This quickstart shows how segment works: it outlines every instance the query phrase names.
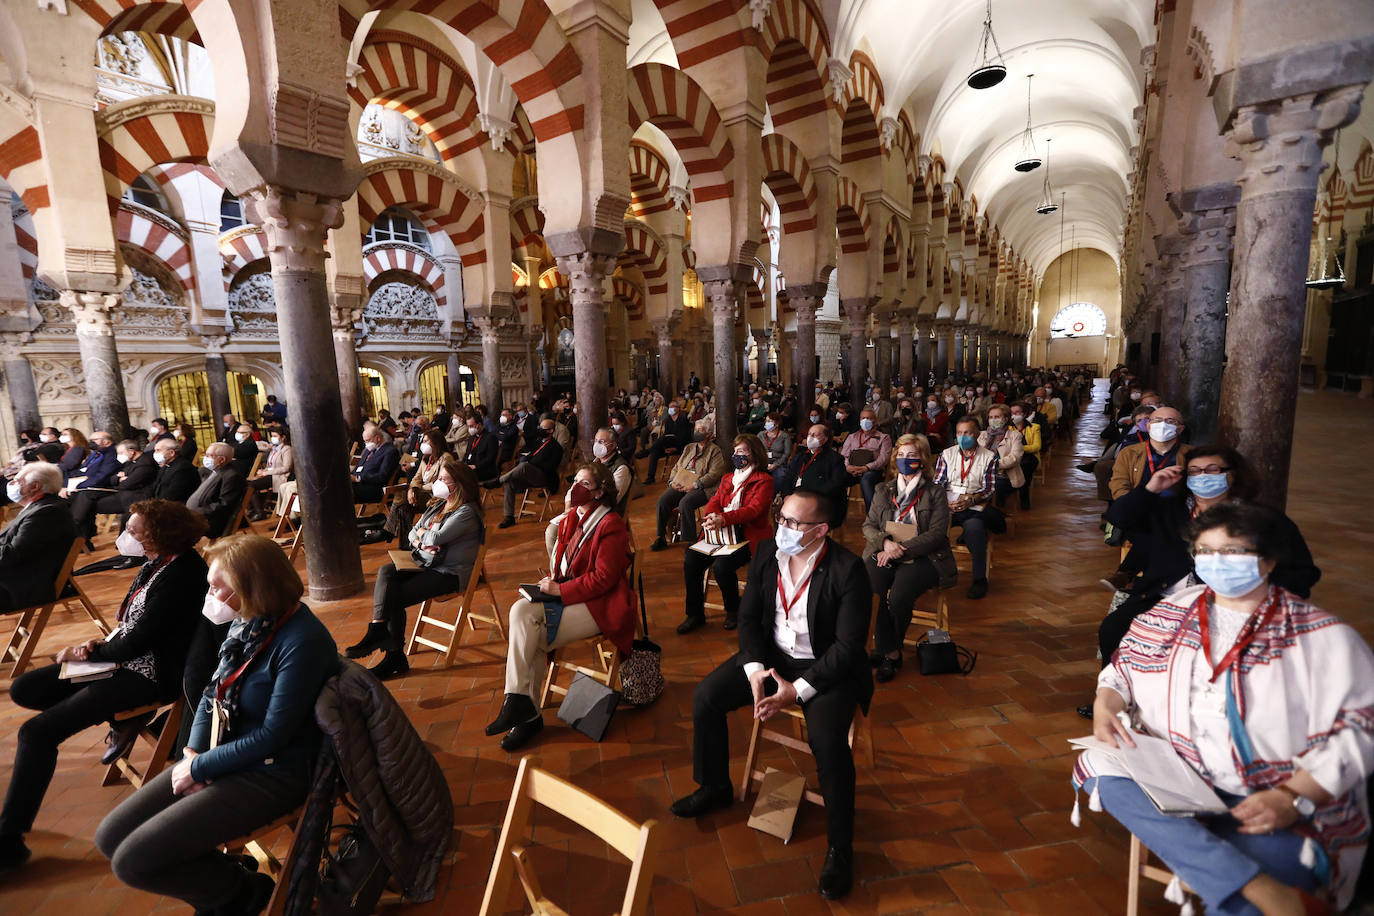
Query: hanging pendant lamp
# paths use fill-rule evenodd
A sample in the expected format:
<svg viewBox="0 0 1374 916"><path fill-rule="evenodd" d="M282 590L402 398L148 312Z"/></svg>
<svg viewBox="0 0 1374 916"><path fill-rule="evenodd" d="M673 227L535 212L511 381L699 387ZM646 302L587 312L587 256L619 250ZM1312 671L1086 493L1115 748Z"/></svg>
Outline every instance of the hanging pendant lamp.
<svg viewBox="0 0 1374 916"><path fill-rule="evenodd" d="M1033 137L1031 111L1031 80L1034 74L1027 74L1027 121L1022 137L1022 150L1021 157L1014 165L1015 170L1023 173L1032 171L1040 167L1042 163L1041 158L1036 154Z"/></svg>
<svg viewBox="0 0 1374 916"><path fill-rule="evenodd" d="M975 67L967 78L967 85L971 88L980 90L990 88L1002 82L1006 75L1007 71L1000 48L993 33L991 14L991 0L987 0L986 14L978 51L975 57ZM990 55L989 47L996 55Z"/></svg>
<svg viewBox="0 0 1374 916"><path fill-rule="evenodd" d="M1036 212L1041 215L1047 215L1056 212L1060 207L1053 201L1052 188L1050 182L1049 147L1051 140L1047 139L1044 163L1045 167L1045 173L1043 187L1043 200L1036 208Z"/></svg>

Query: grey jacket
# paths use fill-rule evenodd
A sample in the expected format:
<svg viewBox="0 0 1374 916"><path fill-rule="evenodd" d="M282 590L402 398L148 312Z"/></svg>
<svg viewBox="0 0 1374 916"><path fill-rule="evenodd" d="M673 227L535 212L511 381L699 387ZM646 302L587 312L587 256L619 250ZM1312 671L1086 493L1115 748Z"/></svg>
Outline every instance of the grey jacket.
<svg viewBox="0 0 1374 916"><path fill-rule="evenodd" d="M445 502L436 500L431 502L413 528L408 542L411 547L440 546L437 556L421 550L419 562L425 563L429 569L459 577L465 586L470 575L480 546L484 542L485 530L480 508L476 503L464 504L444 518L435 529L429 530L430 525L443 509Z"/></svg>
<svg viewBox="0 0 1374 916"><path fill-rule="evenodd" d="M957 567L948 541L949 509L944 489L927 482L918 498L916 512L916 523L920 533L904 543L907 558L928 556L940 577L939 587L950 588L957 583ZM863 528L865 544L862 558L866 561L879 551L887 537L885 530L886 523L895 519L896 513L892 500L896 492L896 480L888 480L877 485Z"/></svg>

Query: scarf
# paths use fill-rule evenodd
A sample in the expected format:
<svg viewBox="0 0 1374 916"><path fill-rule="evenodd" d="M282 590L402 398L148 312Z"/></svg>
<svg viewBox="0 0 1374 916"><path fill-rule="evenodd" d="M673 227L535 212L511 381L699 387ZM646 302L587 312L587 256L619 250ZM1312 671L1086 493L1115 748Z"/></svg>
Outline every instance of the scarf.
<svg viewBox="0 0 1374 916"><path fill-rule="evenodd" d="M922 476L918 473L912 479L909 485L901 475L896 476L896 487L899 515L905 512L911 504L919 495L921 491Z"/></svg>
<svg viewBox="0 0 1374 916"><path fill-rule="evenodd" d="M295 610L295 608L278 618L264 615L247 620L240 619L231 624L229 632L219 650L219 663L204 693L212 702L218 698L227 715L227 722L230 727L237 717L243 679L242 672L226 685L221 696L220 685L253 660L272 638L278 629Z"/></svg>
<svg viewBox="0 0 1374 916"><path fill-rule="evenodd" d="M740 507L744 485L754 472L753 465L748 465L744 468L735 470L732 475L732 495L729 504L725 506L724 511L736 511Z"/></svg>

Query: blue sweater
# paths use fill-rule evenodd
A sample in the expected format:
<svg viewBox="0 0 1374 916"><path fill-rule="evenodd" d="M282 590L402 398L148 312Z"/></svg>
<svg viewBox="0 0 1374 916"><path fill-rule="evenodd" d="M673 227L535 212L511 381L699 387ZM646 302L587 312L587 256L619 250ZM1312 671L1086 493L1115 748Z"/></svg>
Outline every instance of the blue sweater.
<svg viewBox="0 0 1374 916"><path fill-rule="evenodd" d="M191 776L200 783L248 769L311 768L322 737L314 720L314 706L324 683L338 672L337 646L326 628L303 603L242 675L237 717L229 739L210 750L211 700L202 696L187 745L198 753L191 766Z"/></svg>

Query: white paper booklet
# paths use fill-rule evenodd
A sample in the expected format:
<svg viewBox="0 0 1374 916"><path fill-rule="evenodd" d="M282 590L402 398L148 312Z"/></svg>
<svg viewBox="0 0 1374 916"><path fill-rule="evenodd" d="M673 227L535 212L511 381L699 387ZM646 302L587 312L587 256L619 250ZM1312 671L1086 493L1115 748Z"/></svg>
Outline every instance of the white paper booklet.
<svg viewBox="0 0 1374 916"><path fill-rule="evenodd" d="M1068 740L1071 746L1105 755L1120 763L1162 813L1175 816L1187 816L1203 814L1223 814L1229 810L1204 779L1179 756L1167 740L1132 731L1135 747L1121 746L1114 748L1092 736Z"/></svg>

